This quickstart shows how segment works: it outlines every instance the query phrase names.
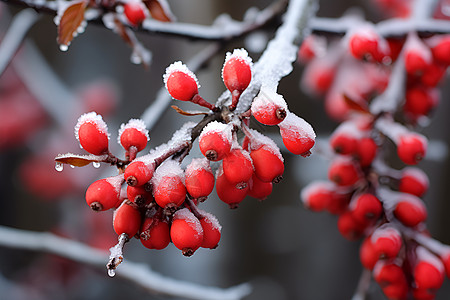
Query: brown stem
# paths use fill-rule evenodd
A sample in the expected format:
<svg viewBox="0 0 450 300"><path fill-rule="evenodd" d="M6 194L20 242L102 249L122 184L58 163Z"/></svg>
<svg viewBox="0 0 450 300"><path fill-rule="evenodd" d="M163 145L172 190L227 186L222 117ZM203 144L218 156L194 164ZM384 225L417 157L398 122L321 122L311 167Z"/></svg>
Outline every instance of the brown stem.
<svg viewBox="0 0 450 300"><path fill-rule="evenodd" d="M191 100L191 102L199 105L203 107L205 107L213 111L217 110L216 109L216 107L212 104L208 102L198 94L196 94Z"/></svg>

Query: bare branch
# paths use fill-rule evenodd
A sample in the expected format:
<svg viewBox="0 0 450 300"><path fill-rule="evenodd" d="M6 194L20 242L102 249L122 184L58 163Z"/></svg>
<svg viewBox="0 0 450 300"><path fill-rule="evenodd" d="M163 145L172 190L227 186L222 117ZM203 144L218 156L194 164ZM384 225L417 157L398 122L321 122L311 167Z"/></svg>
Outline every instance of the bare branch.
<svg viewBox="0 0 450 300"><path fill-rule="evenodd" d="M153 271L144 264L131 262L127 261L122 264L119 271L117 271L117 276L127 280L153 293L185 298L188 299L211 300L236 300L241 299L250 293L250 287L247 283L225 289L215 287L203 286L196 284L165 277ZM104 270L104 265L108 258L108 252L92 248L82 243L45 232L34 232L0 226L0 245L4 247L27 250L38 251L55 254L82 264L90 266Z"/></svg>

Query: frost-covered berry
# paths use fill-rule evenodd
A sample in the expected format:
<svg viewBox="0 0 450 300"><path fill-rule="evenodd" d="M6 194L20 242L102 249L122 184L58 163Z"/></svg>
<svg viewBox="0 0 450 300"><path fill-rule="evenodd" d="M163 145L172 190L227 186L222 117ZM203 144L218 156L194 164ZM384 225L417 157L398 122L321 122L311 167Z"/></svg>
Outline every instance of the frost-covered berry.
<svg viewBox="0 0 450 300"><path fill-rule="evenodd" d="M171 160L167 160L157 168L151 181L153 186L153 195L156 202L160 207L164 208L168 208L179 207L184 201L186 197L186 189L184 183L184 174L178 162Z"/></svg>
<svg viewBox="0 0 450 300"><path fill-rule="evenodd" d="M120 196L121 186L124 181L123 175L118 175L116 176L110 177L98 180L92 183L88 188L86 192L85 198L88 205L95 211L102 211L117 207L121 204L121 200Z"/></svg>
<svg viewBox="0 0 450 300"><path fill-rule="evenodd" d="M249 182L249 186L248 195L259 200L264 200L271 194L273 189L273 185L272 182L266 182L262 181L254 174Z"/></svg>
<svg viewBox="0 0 450 300"><path fill-rule="evenodd" d="M361 177L361 173L358 167L353 160L348 157L344 156L337 156L331 163L328 172L328 178L335 183L340 186L350 186L356 183Z"/></svg>
<svg viewBox="0 0 450 300"><path fill-rule="evenodd" d="M187 256L191 256L202 244L204 235L202 226L200 222L188 208L184 208L179 210L174 213L173 218L172 224L170 230L170 236L173 243L178 249L182 250L183 255Z"/></svg>
<svg viewBox="0 0 450 300"><path fill-rule="evenodd" d="M123 233L127 234L130 238L137 234L140 228L141 224L141 214L137 206L130 201L126 200L120 205L114 213L113 221L113 225L115 232L119 235L123 234Z"/></svg>
<svg viewBox="0 0 450 300"><path fill-rule="evenodd" d="M230 152L232 143L232 128L231 126L217 121L213 121L208 124L202 131L199 137L199 145L201 153L208 159L213 161L217 161L221 160Z"/></svg>
<svg viewBox="0 0 450 300"><path fill-rule="evenodd" d="M409 227L413 227L425 221L427 217L427 210L423 202L420 198L407 194L403 194L399 199L394 209L394 216L404 225Z"/></svg>
<svg viewBox="0 0 450 300"><path fill-rule="evenodd" d="M241 93L247 88L250 83L252 76L252 61L245 49L234 49L233 53L228 52L226 56L222 71L222 76L224 83L228 90L232 92L235 91Z"/></svg>
<svg viewBox="0 0 450 300"><path fill-rule="evenodd" d="M371 236L367 236L363 241L360 247L359 255L361 263L366 269L373 270L373 269L379 258L378 254L375 250L371 241Z"/></svg>
<svg viewBox="0 0 450 300"><path fill-rule="evenodd" d="M445 273L445 269L443 263L433 254L423 247L419 246L416 250L417 260L416 264L413 269L414 283L415 293L420 294L424 294L431 293L431 296L434 296L435 292L442 286L444 279ZM430 297L425 299L431 299Z"/></svg>
<svg viewBox="0 0 450 300"><path fill-rule="evenodd" d="M404 57L405 69L408 74L413 75L417 75L423 73L429 64L430 65L432 62L432 55L430 50L428 46L414 33L410 33L408 36L405 46L404 45L405 50Z"/></svg>
<svg viewBox="0 0 450 300"><path fill-rule="evenodd" d="M367 167L371 165L376 156L378 151L378 147L374 139L370 137L363 137L357 141L357 143L355 157L361 166L362 167Z"/></svg>
<svg viewBox="0 0 450 300"><path fill-rule="evenodd" d="M358 221L362 223L374 221L378 219L381 215L383 211L382 205L378 198L372 194L368 193L363 193L352 199L350 205L350 209L353 213L354 218L358 220Z"/></svg>
<svg viewBox="0 0 450 300"><path fill-rule="evenodd" d="M100 115L98 115L94 112L83 114L80 118L79 118L75 127L75 135L81 146L84 149L88 152L95 155L100 155L108 153L109 135L107 126Z"/></svg>
<svg viewBox="0 0 450 300"><path fill-rule="evenodd" d="M140 232L140 240L144 247L151 249L155 249L160 250L166 248L170 242L170 231L169 224L164 220L159 219L155 217L149 217L144 220L141 227Z"/></svg>
<svg viewBox="0 0 450 300"><path fill-rule="evenodd" d="M399 182L398 190L402 192L414 195L418 197L422 197L428 189L429 185L429 180L426 174L421 169L413 167L408 167L403 169Z"/></svg>
<svg viewBox="0 0 450 300"><path fill-rule="evenodd" d="M140 160L140 158L131 162L126 168L124 173L124 177L126 182L129 186L142 186L148 182L153 176L155 167L154 161Z"/></svg>
<svg viewBox="0 0 450 300"><path fill-rule="evenodd" d="M385 258L393 258L397 256L401 248L403 243L402 238L400 232L396 229L390 226L380 226L372 233L371 241L377 254Z"/></svg>
<svg viewBox="0 0 450 300"><path fill-rule="evenodd" d="M128 184L127 189L127 197L130 201L135 203L139 206L143 206L148 204L153 201L153 197L151 191L147 190L147 186L146 185L140 186L129 186Z"/></svg>
<svg viewBox="0 0 450 300"><path fill-rule="evenodd" d="M289 112L286 118L278 125L280 129L280 133L284 144L289 151L294 154L299 155L306 156L310 155L310 150L314 145L316 136L314 131L311 125L303 119L297 116L293 113Z"/></svg>
<svg viewBox="0 0 450 300"><path fill-rule="evenodd" d="M171 96L177 100L186 101L190 101L198 94L198 90L199 86L198 81L194 73L188 69L186 65L179 61L173 63L167 68L165 73L163 77L165 84L166 88Z"/></svg>
<svg viewBox="0 0 450 300"><path fill-rule="evenodd" d="M365 224L360 223L357 219L355 219L352 212L351 211L347 211L338 216L337 226L339 231L343 237L349 240L354 240L358 239L363 235L365 228Z"/></svg>
<svg viewBox="0 0 450 300"><path fill-rule="evenodd" d="M276 92L264 89L261 89L257 97L253 100L251 108L251 112L254 118L259 122L266 125L276 125L282 122L285 118L288 110L286 102L282 96L282 95L276 93Z"/></svg>
<svg viewBox="0 0 450 300"><path fill-rule="evenodd" d="M450 65L450 36L448 33L447 35L437 36L433 37L432 40L434 40L430 43L432 54L435 59L436 60L442 64L447 66Z"/></svg>
<svg viewBox="0 0 450 300"><path fill-rule="evenodd" d="M145 11L146 9L143 3L139 0L129 0L123 6L125 15L130 24L136 27L138 26L145 20L146 16Z"/></svg>
<svg viewBox="0 0 450 300"><path fill-rule="evenodd" d="M149 140L149 136L148 131L145 126L145 124L142 120L138 119L130 119L126 124L122 124L119 130L118 137L118 142L122 145L125 150L129 151L131 147L136 147L138 152L143 150L146 146Z"/></svg>
<svg viewBox="0 0 450 300"><path fill-rule="evenodd" d="M237 188L235 183L229 182L223 172L222 168L219 168L216 173L216 191L218 196L220 200L228 204L232 209L237 208L239 203L245 198L248 192L249 188L248 184L241 188Z"/></svg>
<svg viewBox="0 0 450 300"><path fill-rule="evenodd" d="M372 58L377 51L378 47L378 42L380 38L376 32L371 28L365 27L359 30L358 30L352 34L349 38L348 42L350 52L355 58L360 59L368 59Z"/></svg>
<svg viewBox="0 0 450 300"><path fill-rule="evenodd" d="M425 156L427 148L427 141L424 136L417 133L411 132L412 133L407 133L400 136L397 143L397 153L400 159L405 163L410 165L414 165L421 161Z"/></svg>
<svg viewBox="0 0 450 300"><path fill-rule="evenodd" d="M215 180L214 175L210 166L209 160L205 158L198 158L193 160L186 168L185 175L185 183L186 189L190 196L196 199L203 199L207 197L212 191L214 187Z"/></svg>
<svg viewBox="0 0 450 300"><path fill-rule="evenodd" d="M221 229L222 227L215 216L213 214L203 211L199 210L203 218L200 218L200 222L203 230L203 240L201 244L201 248L206 248L213 249L217 247L221 237Z"/></svg>
<svg viewBox="0 0 450 300"><path fill-rule="evenodd" d="M333 195L335 187L333 184L327 181L316 181L311 183L302 189L300 197L305 207L313 211L318 212L322 211L328 208L330 203L333 199Z"/></svg>
<svg viewBox="0 0 450 300"><path fill-rule="evenodd" d="M388 299L399 299L406 300L409 289L408 282L404 271L401 266L394 261L388 260L379 260L376 264L373 270L373 275L375 280L382 288L383 292Z"/></svg>
<svg viewBox="0 0 450 300"><path fill-rule="evenodd" d="M223 168L223 172L228 182L236 184L238 188L242 188L242 187L247 185L247 183L251 178L253 174L254 169L251 157L248 152L240 148L235 148L230 151L224 158L222 164Z"/></svg>
<svg viewBox="0 0 450 300"><path fill-rule="evenodd" d="M405 112L413 116L413 117L418 116L425 116L429 114L433 108L435 108L438 103L438 95L433 90L420 86L417 86L406 89L405 102L403 108Z"/></svg>

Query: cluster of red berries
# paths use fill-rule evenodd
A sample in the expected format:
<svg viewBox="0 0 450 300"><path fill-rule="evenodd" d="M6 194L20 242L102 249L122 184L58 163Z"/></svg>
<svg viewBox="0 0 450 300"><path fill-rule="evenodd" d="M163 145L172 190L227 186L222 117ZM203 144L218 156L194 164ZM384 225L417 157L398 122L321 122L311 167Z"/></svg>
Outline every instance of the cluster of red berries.
<svg viewBox="0 0 450 300"><path fill-rule="evenodd" d="M379 283L385 295L390 299L405 299L412 297L418 300L433 299L444 280L445 274L450 275L449 247L441 244L429 236L426 227L427 210L421 198L428 188L429 183L426 174L418 168L411 166L419 163L426 153L428 143L426 138L412 129L437 105L439 93L436 88L450 64L450 39L448 35L437 35L427 38L421 38L414 32L409 33L406 38L386 39L377 34L375 27L365 23L350 32L341 41L330 41L320 36L309 35L299 50L299 59L307 64L302 85L315 94L325 94L327 112L341 123L330 137L329 144L332 150L332 159L328 171L328 181L313 182L302 191L301 197L305 206L314 211L327 211L338 216L337 226L341 234L349 240L363 239L360 251L360 260L365 268L371 270L375 281ZM405 75L403 101L396 102L381 97L392 97L392 87L387 85L394 75L393 67L403 66L402 71ZM389 140L395 144L398 158L408 166L396 171L386 164ZM389 105L379 109L380 101L391 101Z"/></svg>
<svg viewBox="0 0 450 300"><path fill-rule="evenodd" d="M307 156L314 144L315 134L308 123L288 110L283 97L275 92L263 88L253 101L247 112L240 114L234 113L240 97L252 79L252 63L245 50L239 49L227 54L222 72L223 82L231 94L229 105L214 106L198 95L198 83L194 74L182 62L176 62L169 66L163 78L168 91L175 99L192 102L210 109L199 124L189 122L176 132L168 143L155 148L147 154L138 156L139 152L145 149L149 140L148 132L143 121L134 118L120 127L118 141L125 151L125 159L121 160L110 153L108 128L102 117L94 112L82 115L75 126L75 134L82 148L91 154L84 156L69 154L61 155L56 158L58 164L64 163L81 166L91 163L108 163L119 168L119 175L97 180L90 185L86 192L86 203L95 211L114 209L113 227L118 236L137 237L145 247L152 249L163 249L171 242L187 256L191 255L199 248L216 248L221 236L221 226L213 215L198 208L199 204L207 199L215 187L219 198L233 209L248 195L263 200L272 192L272 184L279 182L284 171L284 163L280 150L272 140L249 127L251 115L262 124L279 126L284 143L291 152ZM199 141L199 148L204 157L192 159L184 168L182 164L197 137ZM238 142L238 131L244 134L243 142Z"/></svg>

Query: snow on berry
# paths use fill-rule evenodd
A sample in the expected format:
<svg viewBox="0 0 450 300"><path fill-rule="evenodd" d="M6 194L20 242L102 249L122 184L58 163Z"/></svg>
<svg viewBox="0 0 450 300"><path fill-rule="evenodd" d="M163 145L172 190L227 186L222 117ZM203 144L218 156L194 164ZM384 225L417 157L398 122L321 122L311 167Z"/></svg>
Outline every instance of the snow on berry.
<svg viewBox="0 0 450 300"><path fill-rule="evenodd" d="M97 115L95 112L91 112L82 115L78 120L74 130L75 136L79 142L82 149L84 149L90 153L96 155L100 155L105 154L108 150L109 135L107 125L102 119L101 115Z"/></svg>
<svg viewBox="0 0 450 300"><path fill-rule="evenodd" d="M204 156L211 160L215 161L223 159L229 152L231 148L232 144L232 126L217 121L213 121L204 127L199 137L199 146L201 151Z"/></svg>
<svg viewBox="0 0 450 300"><path fill-rule="evenodd" d="M250 83L252 76L251 67L252 69L252 61L245 49L234 49L233 53L227 52L225 60L222 70L222 77L227 89L231 91L231 92L236 91L241 92L245 90Z"/></svg>
<svg viewBox="0 0 450 300"><path fill-rule="evenodd" d="M248 128L247 131L251 134L247 137L249 137L250 145L250 150L255 150L260 148L266 145L268 146L267 149L270 149L272 153L278 157L281 161L284 161L279 148L275 142L270 138L264 135L256 130Z"/></svg>
<svg viewBox="0 0 450 300"><path fill-rule="evenodd" d="M125 149L129 149L132 145L133 146L137 147L139 151L143 150L150 139L148 131L143 120L139 119L130 119L126 124L122 123L118 132L118 143L122 145Z"/></svg>
<svg viewBox="0 0 450 300"><path fill-rule="evenodd" d="M284 144L288 150L294 154L299 155L307 155L310 153L310 149L314 146L315 140L316 135L311 125L303 119L291 112L288 112L287 117L279 124L278 124L283 141Z"/></svg>
<svg viewBox="0 0 450 300"><path fill-rule="evenodd" d="M197 78L193 72L189 70L187 66L180 61L172 63L168 68L167 66L166 71L163 76L163 80L166 88L172 97L178 100L185 101L189 101L197 94L200 87Z"/></svg>
<svg viewBox="0 0 450 300"><path fill-rule="evenodd" d="M259 93L252 102L251 111L252 114L258 122L267 125L276 125L283 121L286 116L288 109L286 102L283 97L283 96L271 90L262 87Z"/></svg>

